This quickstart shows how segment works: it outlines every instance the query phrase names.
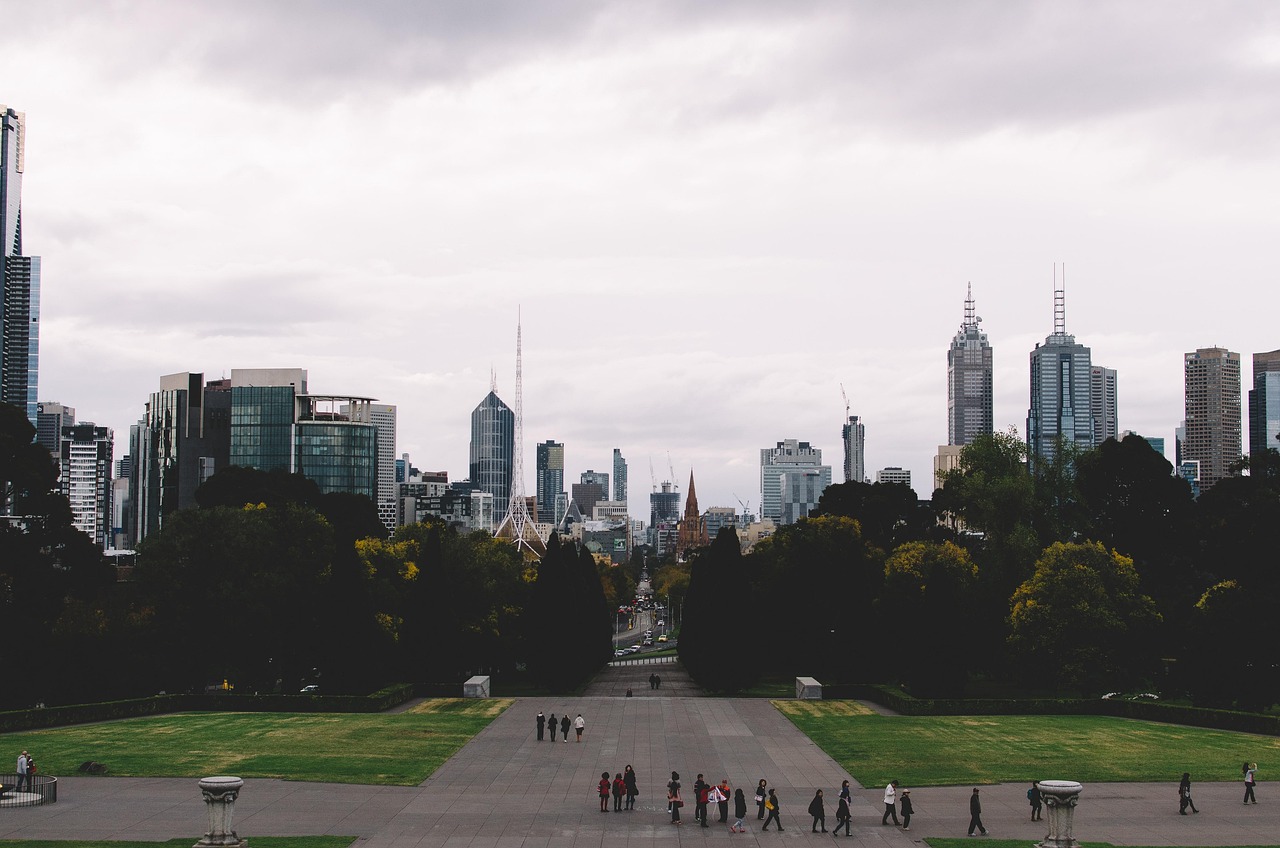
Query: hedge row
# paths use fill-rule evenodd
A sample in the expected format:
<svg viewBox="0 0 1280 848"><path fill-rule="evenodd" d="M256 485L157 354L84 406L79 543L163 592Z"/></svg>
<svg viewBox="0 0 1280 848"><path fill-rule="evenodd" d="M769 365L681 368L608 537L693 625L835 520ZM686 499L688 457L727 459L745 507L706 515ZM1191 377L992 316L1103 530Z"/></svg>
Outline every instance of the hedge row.
<svg viewBox="0 0 1280 848"><path fill-rule="evenodd" d="M870 684L838 684L823 687L824 698L845 698L871 701L903 715L918 716L941 715L1102 715L1266 735L1280 736L1280 717L1262 714L1164 704L1147 700L1134 701L1122 699L994 699L916 699L893 686Z"/></svg>
<svg viewBox="0 0 1280 848"><path fill-rule="evenodd" d="M13 732L188 711L299 712L368 713L380 712L403 703L415 695L415 687L409 684L398 684L364 696L340 695L255 695L230 693L158 695L146 698L5 712L0 712L0 732ZM460 695L461 687L457 685L455 694Z"/></svg>

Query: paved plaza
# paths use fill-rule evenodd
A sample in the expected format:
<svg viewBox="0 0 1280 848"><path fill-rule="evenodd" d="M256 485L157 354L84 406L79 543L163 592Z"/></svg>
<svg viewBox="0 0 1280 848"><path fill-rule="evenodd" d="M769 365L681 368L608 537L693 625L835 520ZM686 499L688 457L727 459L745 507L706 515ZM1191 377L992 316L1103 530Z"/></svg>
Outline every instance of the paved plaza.
<svg viewBox="0 0 1280 848"><path fill-rule="evenodd" d="M614 687L634 674L633 698L588 694L579 698L520 699L419 787L379 787L248 779L237 806L234 827L244 837L275 835L341 834L360 837L359 848L632 848L679 843L826 844L832 834L812 834L806 809L816 787L825 789L828 831L835 829L835 796L846 774L765 700L689 696L675 668L668 665L661 690L651 691L646 680L654 668L610 669L591 688ZM1176 774L1165 784L1087 784L1076 813L1076 838L1125 845L1280 845L1280 782L1258 784L1259 805L1243 806L1241 784L1195 783L1199 815L1177 815ZM165 839L200 836L207 823L195 775L188 779L66 777L59 780L59 802L50 806L0 810L0 839ZM911 789L916 812L910 832L879 824L883 806L879 786L855 790L853 838L839 837L840 845L907 847L929 836L965 836L971 786ZM761 833L751 802L747 834L730 834L723 824L704 829L694 823L691 787L699 771L715 782L725 777L748 793L762 776L779 792L785 831ZM1048 823L1030 823L1024 785L982 786L984 820L992 837L1039 841ZM601 772L619 773L628 762L639 773L640 805L633 812L599 813L595 788ZM583 715L588 725L583 742L535 741L534 715L539 711ZM665 807L665 784L671 770L679 770L688 802L681 827L671 825Z"/></svg>

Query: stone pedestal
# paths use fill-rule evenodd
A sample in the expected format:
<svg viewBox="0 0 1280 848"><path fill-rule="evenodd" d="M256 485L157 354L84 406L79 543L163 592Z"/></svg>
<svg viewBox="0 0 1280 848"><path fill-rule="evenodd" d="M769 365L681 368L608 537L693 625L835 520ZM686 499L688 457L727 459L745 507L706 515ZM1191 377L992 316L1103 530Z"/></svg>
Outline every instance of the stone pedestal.
<svg viewBox="0 0 1280 848"><path fill-rule="evenodd" d="M819 681L811 677L796 677L795 682L796 699L808 699L823 700L822 686Z"/></svg>
<svg viewBox="0 0 1280 848"><path fill-rule="evenodd" d="M1043 802L1048 809L1049 832L1042 842L1036 844L1042 848L1078 848L1079 844L1073 836L1073 814L1083 787L1079 782L1059 780L1046 780L1038 783Z"/></svg>
<svg viewBox="0 0 1280 848"><path fill-rule="evenodd" d="M247 840L239 838L232 827L235 802L244 783L241 778L229 776L217 776L200 779L199 784L208 812L209 830L202 839L195 844L194 848L247 848L248 844Z"/></svg>
<svg viewBox="0 0 1280 848"><path fill-rule="evenodd" d="M490 676L473 676L463 683L463 698L479 698L486 699L490 697Z"/></svg>

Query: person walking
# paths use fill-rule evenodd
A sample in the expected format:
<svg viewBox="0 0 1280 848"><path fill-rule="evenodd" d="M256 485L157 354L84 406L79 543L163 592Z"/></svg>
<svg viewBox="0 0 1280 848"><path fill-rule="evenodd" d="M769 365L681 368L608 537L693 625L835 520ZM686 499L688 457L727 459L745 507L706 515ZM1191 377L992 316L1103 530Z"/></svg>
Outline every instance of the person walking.
<svg viewBox="0 0 1280 848"><path fill-rule="evenodd" d="M902 829L905 831L910 830L910 823L913 812L909 789L903 789L901 793L900 805L902 816Z"/></svg>
<svg viewBox="0 0 1280 848"><path fill-rule="evenodd" d="M979 794L979 789L975 787L971 795L970 802L970 811L971 817L968 829L968 836L973 837L975 829L979 830L984 836L988 834L981 820L981 804Z"/></svg>
<svg viewBox="0 0 1280 848"><path fill-rule="evenodd" d="M1185 816L1188 806L1195 813L1199 813L1193 802L1191 794L1191 784L1189 772L1184 772L1181 778L1178 792L1179 798L1179 813Z"/></svg>
<svg viewBox="0 0 1280 848"><path fill-rule="evenodd" d="M560 724L563 739L561 740L567 744L568 739L567 739L570 726L570 720L567 713L562 716Z"/></svg>
<svg viewBox="0 0 1280 848"><path fill-rule="evenodd" d="M574 721L574 725L576 738L576 742L580 743L582 738L585 727L585 721L580 713L579 713Z"/></svg>
<svg viewBox="0 0 1280 848"><path fill-rule="evenodd" d="M774 789L770 788L764 805L768 813L766 819L762 828L762 832L768 829L770 822L776 822L779 833L784 830L780 821L780 802L777 797Z"/></svg>
<svg viewBox="0 0 1280 848"><path fill-rule="evenodd" d="M547 720L550 731L549 738L550 741L554 742L557 734L557 720L555 714L553 713L549 715Z"/></svg>
<svg viewBox="0 0 1280 848"><path fill-rule="evenodd" d="M747 803L743 789L739 788L735 790L734 799L734 811L735 821L730 828L730 832L746 832L745 824L745 820L747 813Z"/></svg>
<svg viewBox="0 0 1280 848"><path fill-rule="evenodd" d="M900 824L896 811L896 793L899 782L898 780L893 780L886 786L883 799L885 807L882 819L882 825L887 825L891 816L896 827Z"/></svg>
<svg viewBox="0 0 1280 848"><path fill-rule="evenodd" d="M833 836L838 836L842 826L844 827L846 836L851 836L851 812L849 804L849 799L843 792L839 797L836 815L837 825L833 832Z"/></svg>
<svg viewBox="0 0 1280 848"><path fill-rule="evenodd" d="M731 795L731 787L727 778L722 778L721 782L717 787L716 802L718 807L719 817L718 821L721 823L727 823L728 819L728 806Z"/></svg>
<svg viewBox="0 0 1280 848"><path fill-rule="evenodd" d="M537 741L543 741L546 721L546 717L540 709L536 717L536 737Z"/></svg>
<svg viewBox="0 0 1280 848"><path fill-rule="evenodd" d="M17 780L15 786L15 791L21 791L25 783L28 790L31 789L29 774L31 760L27 751L23 750L18 757L16 762Z"/></svg>
<svg viewBox="0 0 1280 848"><path fill-rule="evenodd" d="M671 813L671 820L673 824L681 825L680 809L683 805L683 801L680 796L681 785L679 781L679 773L674 771L671 774L671 779L668 784L668 793L669 809Z"/></svg>
<svg viewBox="0 0 1280 848"><path fill-rule="evenodd" d="M622 801L626 788L622 773L617 773L612 784L613 808L614 812L622 812Z"/></svg>
<svg viewBox="0 0 1280 848"><path fill-rule="evenodd" d="M849 780L842 780L841 788L839 794L839 798L844 799L850 806L852 801Z"/></svg>
<svg viewBox="0 0 1280 848"><path fill-rule="evenodd" d="M610 791L611 783L608 772L603 772L600 780L598 784L598 792L601 812L608 812L608 802Z"/></svg>
<svg viewBox="0 0 1280 848"><path fill-rule="evenodd" d="M758 820L765 819L767 794L767 781L763 778L759 780L757 789L755 795L755 800L758 806Z"/></svg>
<svg viewBox="0 0 1280 848"><path fill-rule="evenodd" d="M1033 781L1027 792L1027 796L1031 809L1031 821L1037 821L1041 820L1041 816L1043 799L1037 783Z"/></svg>
<svg viewBox="0 0 1280 848"><path fill-rule="evenodd" d="M626 793L626 810L634 810L638 789L636 774L632 767L629 763L624 770L623 777Z"/></svg>
<svg viewBox="0 0 1280 848"><path fill-rule="evenodd" d="M656 674L651 673L648 680L651 690L656 689Z"/></svg>
<svg viewBox="0 0 1280 848"><path fill-rule="evenodd" d="M1257 764L1256 763L1245 763L1243 767L1245 788L1244 803L1247 804L1251 802L1255 805L1257 802L1254 793L1256 778Z"/></svg>
<svg viewBox="0 0 1280 848"><path fill-rule="evenodd" d="M818 828L821 826L821 832L826 834L825 821L825 808L822 789L817 789L814 796L808 808L808 813L812 816L813 820L811 827L811 832L819 832Z"/></svg>

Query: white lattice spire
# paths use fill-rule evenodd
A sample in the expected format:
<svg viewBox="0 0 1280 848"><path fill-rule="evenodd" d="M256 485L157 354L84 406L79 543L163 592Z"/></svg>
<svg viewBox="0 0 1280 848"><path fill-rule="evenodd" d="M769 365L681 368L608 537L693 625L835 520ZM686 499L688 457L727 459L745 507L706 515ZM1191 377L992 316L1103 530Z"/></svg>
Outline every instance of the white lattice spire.
<svg viewBox="0 0 1280 848"><path fill-rule="evenodd" d="M545 541L538 532L537 527L528 510L523 477L523 413L522 390L522 320L518 309L514 422L514 439L512 476L509 501L506 514L495 532L495 537L511 539L525 554L540 558L545 551Z"/></svg>

